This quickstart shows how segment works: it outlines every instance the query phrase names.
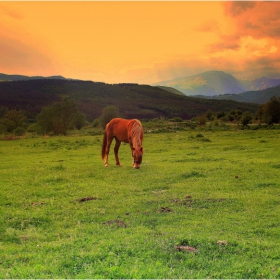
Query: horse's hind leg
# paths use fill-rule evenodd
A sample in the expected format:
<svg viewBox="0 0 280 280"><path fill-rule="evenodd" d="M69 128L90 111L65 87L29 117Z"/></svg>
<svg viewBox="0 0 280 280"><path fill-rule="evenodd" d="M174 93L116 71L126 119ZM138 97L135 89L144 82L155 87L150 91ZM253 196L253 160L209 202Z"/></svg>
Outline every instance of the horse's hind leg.
<svg viewBox="0 0 280 280"><path fill-rule="evenodd" d="M121 141L117 140L119 139L114 139L116 140L115 148L114 146L114 151L115 155L116 163L117 166L121 166L120 161L119 163L118 151L121 144Z"/></svg>
<svg viewBox="0 0 280 280"><path fill-rule="evenodd" d="M111 138L107 138L107 141L105 151L105 155L104 159L105 167L108 167L108 158L111 144L113 139Z"/></svg>

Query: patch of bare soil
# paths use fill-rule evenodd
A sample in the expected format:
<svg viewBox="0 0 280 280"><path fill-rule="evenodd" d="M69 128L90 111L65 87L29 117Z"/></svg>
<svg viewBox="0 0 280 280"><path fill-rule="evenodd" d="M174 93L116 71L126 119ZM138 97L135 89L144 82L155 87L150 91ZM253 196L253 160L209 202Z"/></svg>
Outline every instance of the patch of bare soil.
<svg viewBox="0 0 280 280"><path fill-rule="evenodd" d="M85 197L83 198L82 198L78 200L80 203L92 200L97 200L97 197Z"/></svg>
<svg viewBox="0 0 280 280"><path fill-rule="evenodd" d="M176 246L175 248L179 251L183 251L197 253L199 252L198 249L195 248L190 246L186 246L180 245L182 246Z"/></svg>
<svg viewBox="0 0 280 280"><path fill-rule="evenodd" d="M170 208L162 206L160 211L162 212L166 212L164 213L168 212L172 212L172 210Z"/></svg>
<svg viewBox="0 0 280 280"><path fill-rule="evenodd" d="M124 222L117 219L113 220L110 220L104 223L105 224L108 226L117 225L119 227L127 227L127 226Z"/></svg>

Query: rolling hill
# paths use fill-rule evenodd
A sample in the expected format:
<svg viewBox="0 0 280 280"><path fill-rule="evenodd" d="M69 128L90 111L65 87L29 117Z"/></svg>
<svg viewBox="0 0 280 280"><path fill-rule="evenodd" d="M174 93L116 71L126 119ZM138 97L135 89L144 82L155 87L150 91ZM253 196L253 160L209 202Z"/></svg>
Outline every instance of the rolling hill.
<svg viewBox="0 0 280 280"><path fill-rule="evenodd" d="M15 75L11 75L0 73L0 82L7 81L16 81L29 80L46 79L67 79L62 76L51 76L47 77L37 76L33 76Z"/></svg>
<svg viewBox="0 0 280 280"><path fill-rule="evenodd" d="M263 77L259 79L249 80L238 80L233 76L222 71L208 71L197 75L180 78L168 81L162 81L153 85L171 87L178 90L188 96L213 96L227 94L232 94L241 93L247 91L264 89L275 86L280 85L280 79L270 79L266 77Z"/></svg>
<svg viewBox="0 0 280 280"><path fill-rule="evenodd" d="M248 111L255 112L259 106L255 104L241 103L229 100L212 100L189 97L182 95L171 93L161 88L155 87L149 85L127 84L109 84L86 81L59 79L37 79L24 81L0 82L0 107L6 107L10 109L21 109L26 111L29 118L34 118L45 106L50 105L54 102L59 101L66 97L74 99L77 103L79 108L86 116L89 121L99 117L103 108L109 105L116 105L120 110L121 117L132 118L148 119L162 116L167 118L174 117L180 117L184 119L189 119L195 116L203 114L208 110L216 112L222 110L226 112L232 110L239 109L243 111Z"/></svg>

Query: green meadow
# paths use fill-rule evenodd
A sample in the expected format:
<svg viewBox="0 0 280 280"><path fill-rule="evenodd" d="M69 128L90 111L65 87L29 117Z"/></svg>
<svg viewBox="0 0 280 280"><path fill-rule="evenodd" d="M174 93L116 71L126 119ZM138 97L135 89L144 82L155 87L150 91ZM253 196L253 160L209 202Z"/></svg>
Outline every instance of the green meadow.
<svg viewBox="0 0 280 280"><path fill-rule="evenodd" d="M189 129L167 133L149 133L146 128L143 145L144 151L143 162L139 170L133 169L131 153L128 144L122 144L119 153L122 168L115 165L112 146L109 158L109 167L105 168L100 155L101 151L102 135L84 135L57 137L33 137L11 141L0 141L0 278L192 278L280 278L280 251L279 247L280 233L280 130L233 130L217 131L198 129Z"/></svg>

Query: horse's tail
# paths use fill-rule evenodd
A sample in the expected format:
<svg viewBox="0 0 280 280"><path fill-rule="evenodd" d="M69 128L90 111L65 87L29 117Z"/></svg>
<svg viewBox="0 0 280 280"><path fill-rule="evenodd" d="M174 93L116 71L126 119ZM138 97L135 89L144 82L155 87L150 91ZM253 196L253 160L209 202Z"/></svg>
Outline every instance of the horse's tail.
<svg viewBox="0 0 280 280"><path fill-rule="evenodd" d="M102 150L101 155L103 160L105 156L106 147L107 143L107 133L105 128L103 139Z"/></svg>

